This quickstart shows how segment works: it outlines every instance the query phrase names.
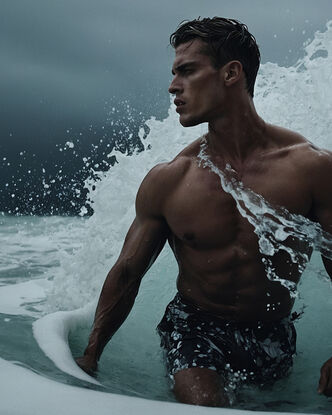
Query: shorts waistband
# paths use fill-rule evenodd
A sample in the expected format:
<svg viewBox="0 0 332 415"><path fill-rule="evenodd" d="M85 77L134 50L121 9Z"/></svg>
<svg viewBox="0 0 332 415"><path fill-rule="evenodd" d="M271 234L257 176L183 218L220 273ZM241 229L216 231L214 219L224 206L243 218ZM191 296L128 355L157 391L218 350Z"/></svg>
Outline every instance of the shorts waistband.
<svg viewBox="0 0 332 415"><path fill-rule="evenodd" d="M277 320L269 321L263 321L259 320L255 321L242 321L227 319L223 318L216 314L210 311L204 309L191 302L183 297L181 293L177 292L172 302L174 302L186 308L184 311L189 314L193 313L194 314L198 313L214 319L217 320L220 325L224 325L228 327L234 326L238 327L249 328L256 328L259 326L269 327L273 326L287 323L291 323L298 318L299 318L299 314L295 312L290 315Z"/></svg>

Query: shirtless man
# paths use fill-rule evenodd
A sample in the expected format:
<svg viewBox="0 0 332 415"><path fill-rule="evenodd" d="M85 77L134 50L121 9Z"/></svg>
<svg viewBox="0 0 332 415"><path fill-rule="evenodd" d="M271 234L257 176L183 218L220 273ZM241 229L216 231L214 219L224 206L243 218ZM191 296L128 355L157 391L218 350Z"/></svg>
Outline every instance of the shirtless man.
<svg viewBox="0 0 332 415"><path fill-rule="evenodd" d="M199 164L198 156L203 141L207 157L223 172L227 164L231 166L239 181L273 205L285 207L289 212L299 214L320 223L323 229L332 234L332 154L314 147L299 134L266 123L257 115L253 102L254 84L260 61L260 54L254 38L243 25L236 21L220 18L212 18L183 23L170 38L176 53L172 71L174 77L168 91L175 96L175 103L181 125L187 128L207 121L208 133L188 146L173 161L154 167L144 179L137 194L135 218L126 237L120 256L106 278L97 307L94 324L84 356L77 359L78 365L89 374L97 370L97 362L106 344L127 317L134 303L142 278L161 251L166 241L170 244L179 266L177 285L178 293L166 310L165 315L158 327L162 345L165 349L168 370L174 381L174 393L179 402L211 406L223 406L226 402L223 384L229 374L258 383L262 383L286 375L292 365L296 336L291 317L293 302L288 290L279 283L268 280L258 245L258 239L248 221L240 214L232 197L221 188L219 177L209 169ZM273 266L280 277L298 283L301 273L285 251L281 251L272 258ZM318 392L332 397L332 357L322 367ZM332 278L332 261L323 258L327 272ZM274 344L274 353L265 352L264 344Z"/></svg>

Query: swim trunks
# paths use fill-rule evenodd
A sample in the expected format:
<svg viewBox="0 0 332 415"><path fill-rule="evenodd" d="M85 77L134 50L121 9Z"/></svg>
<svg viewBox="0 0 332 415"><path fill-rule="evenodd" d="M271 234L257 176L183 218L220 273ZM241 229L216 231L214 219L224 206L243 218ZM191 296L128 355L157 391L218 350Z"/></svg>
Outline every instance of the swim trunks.
<svg viewBox="0 0 332 415"><path fill-rule="evenodd" d="M195 367L211 369L221 374L227 383L252 383L263 385L271 383L277 379L286 376L291 368L296 350L296 332L291 317L274 322L264 322L246 323L222 320L215 315L189 303L177 294L167 307L163 318L157 328L161 341L161 345L166 353L166 361L168 372L173 380L173 374L183 369Z"/></svg>

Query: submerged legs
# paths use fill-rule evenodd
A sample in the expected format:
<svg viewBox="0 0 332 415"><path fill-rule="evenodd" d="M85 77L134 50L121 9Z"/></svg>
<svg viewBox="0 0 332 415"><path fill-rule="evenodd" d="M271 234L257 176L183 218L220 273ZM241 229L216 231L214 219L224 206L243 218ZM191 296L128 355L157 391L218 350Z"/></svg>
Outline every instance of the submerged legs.
<svg viewBox="0 0 332 415"><path fill-rule="evenodd" d="M204 368L188 368L177 372L174 376L175 385L174 386L174 393L177 400L182 403L197 405L216 407L221 407L227 405L228 401L225 395L220 377L215 371Z"/></svg>

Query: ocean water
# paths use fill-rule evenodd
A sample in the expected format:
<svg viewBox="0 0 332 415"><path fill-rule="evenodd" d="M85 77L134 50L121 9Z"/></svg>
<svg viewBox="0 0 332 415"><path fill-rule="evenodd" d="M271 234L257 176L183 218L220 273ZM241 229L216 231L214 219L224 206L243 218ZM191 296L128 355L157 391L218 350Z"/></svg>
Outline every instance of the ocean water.
<svg viewBox="0 0 332 415"><path fill-rule="evenodd" d="M174 401L165 372L158 338L154 329L162 316L166 305L174 295L177 266L167 246L144 279L132 313L104 351L97 379L92 378L82 372L75 364L72 356L79 356L85 347L100 289L107 273L119 254L126 231L134 216L134 200L140 182L151 167L158 163L171 160L183 147L206 131L206 125L185 129L180 126L174 108L170 104L169 116L161 122L153 118L147 122L148 135L142 128L141 138L146 150L129 157L115 152L118 163L107 172L99 173L100 180L86 182L95 214L91 218L81 217L16 217L5 215L0 216L0 230L3 246L0 255L0 358L15 363L8 366L0 360L2 368L0 390L5 390L12 373L24 366L29 371L17 372L32 385L31 394L47 377L61 385L72 385L89 392L104 392L169 402ZM316 394L320 367L332 354L332 327L330 320L332 309L331 283L324 271L319 253L315 251L300 283L294 310L304 313L296 324L298 333L298 352L291 375L286 379L278 381L272 389L259 390L251 388L242 390L233 408L254 411L331 414L332 400ZM256 85L255 104L260 115L267 121L298 131L318 146L332 150L331 127L332 94L329 87L332 81L332 21L323 33L316 33L315 38L305 46L306 56L293 67L286 68L270 63L262 65ZM15 396L14 385L0 405L9 413L29 413L14 408L20 401L20 394L13 403L8 396ZM109 395L118 408L115 413L121 413L120 398ZM151 413L149 401L145 401L144 412ZM197 413L204 413L212 409L199 408ZM80 412L85 411L82 397Z"/></svg>

